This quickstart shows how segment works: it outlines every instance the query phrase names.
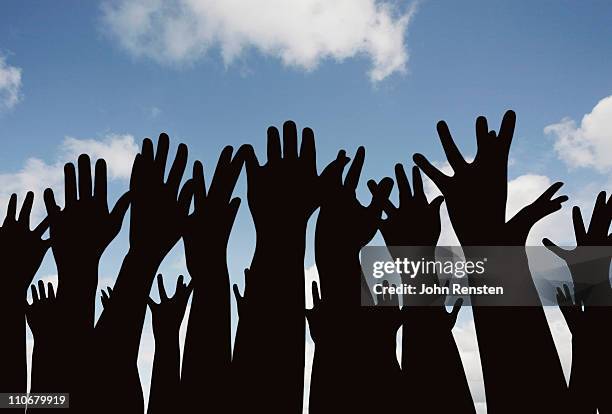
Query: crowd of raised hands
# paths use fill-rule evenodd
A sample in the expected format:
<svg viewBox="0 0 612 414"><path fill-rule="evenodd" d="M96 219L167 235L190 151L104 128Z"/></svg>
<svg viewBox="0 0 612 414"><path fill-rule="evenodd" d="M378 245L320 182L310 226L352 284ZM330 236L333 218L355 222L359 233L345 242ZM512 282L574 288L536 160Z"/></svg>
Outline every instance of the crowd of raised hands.
<svg viewBox="0 0 612 414"><path fill-rule="evenodd" d="M188 148L181 143L173 160L169 160L169 136L161 134L156 144L145 138L133 164L129 190L109 208L105 160L96 160L94 167L86 154L65 166L65 205L59 207L50 188L43 193L47 217L32 230L30 220L34 194L28 192L19 209L17 195L11 196L0 234L3 275L0 290L0 392L26 392L26 318L34 337L30 393L70 393L70 411L82 413L143 413L200 412L303 413L306 322L315 345L308 405L310 413L475 413L474 404L452 330L462 305L460 299L449 313L441 297L436 306L420 307L391 295L373 296L361 271L359 252L380 231L387 246L423 246L419 254L433 257L441 231L440 206L446 203L452 225L462 246L524 246L532 225L560 208L567 197L554 195L562 185L558 182L508 220L506 216L508 158L515 125L515 112L507 111L498 132L491 131L484 116L476 120L477 154L472 162L465 161L444 121L436 127L453 175L447 176L420 154L414 154L411 180L402 164L395 165L395 177L366 182L372 199L364 206L356 195L365 158L363 146L349 157L343 149L324 169L317 168L314 133L307 127L299 134L293 121L267 131L267 160L260 161L251 145L223 148L214 172L206 180L202 164L196 160L188 173ZM573 211L577 248L565 251L546 238L543 243L567 263L573 281L557 290L558 301L572 334L573 357L570 381L567 385L542 306L508 307L472 307L484 379L488 413L612 413L612 395L605 389L612 358L604 326L610 326L612 294L608 275L612 251L588 261L593 248L611 245L612 201L600 193L587 229L578 206ZM256 230L256 247L242 293L233 285L239 319L232 349L230 277L227 264L228 239L242 201L232 195L243 168L247 177L247 200ZM119 232L129 209L129 247L114 286L102 289L102 314L95 322L99 262L103 253ZM152 315L155 350L149 399L146 405L136 363L147 306ZM507 249L514 265L506 280L508 294L527 295L539 303L524 249ZM182 239L190 281L180 276L170 297L157 270L167 254ZM313 308L306 310L304 262L309 218L319 208L313 246L320 282L312 284ZM49 247L58 268L58 284L31 283ZM421 171L431 179L443 195L429 201L424 193ZM179 344L179 331L190 296L191 303L183 351ZM402 326L401 363L396 356L397 333ZM157 275L159 303L149 297ZM390 198L395 183L399 194L397 206ZM32 302L25 300L31 288Z"/></svg>

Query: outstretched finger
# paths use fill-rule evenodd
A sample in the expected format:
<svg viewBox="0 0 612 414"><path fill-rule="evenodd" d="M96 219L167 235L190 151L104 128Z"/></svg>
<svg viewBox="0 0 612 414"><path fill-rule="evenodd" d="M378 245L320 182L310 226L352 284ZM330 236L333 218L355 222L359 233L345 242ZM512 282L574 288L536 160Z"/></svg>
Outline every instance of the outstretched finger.
<svg viewBox="0 0 612 414"><path fill-rule="evenodd" d="M169 136L165 133L161 133L158 138L157 149L154 160L154 169L158 180L163 181L165 177L165 171L169 149Z"/></svg>
<svg viewBox="0 0 612 414"><path fill-rule="evenodd" d="M575 235L577 244L581 245L586 242L587 233L586 232L584 223L581 212L580 207L574 206L572 210L572 216Z"/></svg>
<svg viewBox="0 0 612 414"><path fill-rule="evenodd" d="M32 191L28 191L19 214L18 221L20 223L25 227L29 229L30 223L30 217L32 209L34 198L34 194Z"/></svg>
<svg viewBox="0 0 612 414"><path fill-rule="evenodd" d="M422 154L418 153L413 155L413 160L418 167L429 177L440 190L444 193L447 181L448 181L449 177L444 174L438 169L431 164Z"/></svg>
<svg viewBox="0 0 612 414"><path fill-rule="evenodd" d="M77 198L77 188L76 173L75 168L73 163L66 163L64 166L64 189L65 207L71 206L76 202Z"/></svg>
<svg viewBox="0 0 612 414"><path fill-rule="evenodd" d="M542 241L545 247L546 247L552 252L559 257L563 259L567 258L568 251L558 246L548 238L544 238Z"/></svg>
<svg viewBox="0 0 612 414"><path fill-rule="evenodd" d="M365 155L365 148L361 145L357 150L356 154L354 159L350 166L345 179L344 184L350 191L355 191L358 185L360 177L364 163Z"/></svg>
<svg viewBox="0 0 612 414"><path fill-rule="evenodd" d="M437 131L444 151L448 161L453 170L457 171L465 167L467 163L456 145L449 130L448 126L445 121L441 121L437 123Z"/></svg>
<svg viewBox="0 0 612 414"><path fill-rule="evenodd" d="M117 201L110 214L112 221L116 227L120 227L124 218L131 201L130 196L130 192L128 191L121 196Z"/></svg>
<svg viewBox="0 0 612 414"><path fill-rule="evenodd" d="M161 303L162 302L164 302L168 300L167 292L166 292L163 280L163 278L162 274L158 274L157 277L158 291Z"/></svg>
<svg viewBox="0 0 612 414"><path fill-rule="evenodd" d="M280 161L281 157L281 145L279 132L276 127L270 126L267 130L267 161L270 165Z"/></svg>
<svg viewBox="0 0 612 414"><path fill-rule="evenodd" d="M204 176L203 167L202 163L198 160L194 161L192 177L193 183L193 188L194 206L195 210L199 210L203 206L206 195L206 186Z"/></svg>
<svg viewBox="0 0 612 414"><path fill-rule="evenodd" d="M302 163L309 168L311 173L315 174L317 173L316 160L316 148L313 129L307 127L303 129L302 134L302 138L299 157Z"/></svg>
<svg viewBox="0 0 612 414"><path fill-rule="evenodd" d="M78 158L78 179L79 195L79 199L88 199L92 197L92 187L91 164L90 157L86 154L81 154Z"/></svg>
<svg viewBox="0 0 612 414"><path fill-rule="evenodd" d="M49 188L47 188L44 192L43 196L48 216L51 217L55 215L60 209L57 205L54 196L53 190Z"/></svg>
<svg viewBox="0 0 612 414"><path fill-rule="evenodd" d="M400 163L395 164L395 175L398 188L399 196L399 203L400 207L410 202L412 198L412 190L403 165Z"/></svg>
<svg viewBox="0 0 612 414"><path fill-rule="evenodd" d="M283 157L286 159L297 159L297 128L295 122L288 120L283 125Z"/></svg>
<svg viewBox="0 0 612 414"><path fill-rule="evenodd" d="M188 152L187 146L181 142L178 147L176 156L168 175L167 184L172 190L174 194L178 194L180 184L187 164Z"/></svg>
<svg viewBox="0 0 612 414"><path fill-rule="evenodd" d="M94 189L93 197L106 208L107 204L107 167L106 163L104 159L97 159L95 166Z"/></svg>
<svg viewBox="0 0 612 414"><path fill-rule="evenodd" d="M10 222L14 222L16 220L17 202L17 196L14 192L10 197L4 222L4 224L6 224Z"/></svg>
<svg viewBox="0 0 612 414"><path fill-rule="evenodd" d="M510 148L514 133L516 121L516 115L514 111L509 110L504 114L499 131L498 137L503 140L505 148L508 150Z"/></svg>

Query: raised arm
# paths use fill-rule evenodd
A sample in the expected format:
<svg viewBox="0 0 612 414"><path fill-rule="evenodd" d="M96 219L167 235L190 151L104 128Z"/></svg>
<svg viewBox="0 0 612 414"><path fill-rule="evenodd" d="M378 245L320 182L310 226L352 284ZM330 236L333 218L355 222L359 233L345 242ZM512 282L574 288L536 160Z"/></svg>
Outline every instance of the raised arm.
<svg viewBox="0 0 612 414"><path fill-rule="evenodd" d="M232 369L240 386L239 392L244 394L238 403L242 410L261 410L279 412L301 412L303 400L305 338L305 315L304 259L307 221L319 204L318 181L313 130L303 129L301 147L298 154L298 135L295 123L288 121L283 125L282 148L280 133L273 127L268 128L268 157L266 165L259 165L252 146L243 146L248 182L248 202L256 230L256 248L250 268L249 282L245 290L245 299L248 304L248 311L240 314L235 342ZM266 375L266 381L262 381L262 375Z"/></svg>
<svg viewBox="0 0 612 414"><path fill-rule="evenodd" d="M13 194L10 198L5 219L0 229L0 255L3 265L3 272L2 285L0 289L0 327L3 331L0 355L0 389L4 392L26 392L27 380L26 357L26 331L25 318L27 289L40 265L50 243L42 237L48 226L48 220L43 220L34 230L30 230L30 216L35 194L28 191L18 216L17 212L17 195Z"/></svg>
<svg viewBox="0 0 612 414"><path fill-rule="evenodd" d="M528 303L532 306L518 307L481 306L494 304L486 297L471 296L486 391L488 409L492 412L522 412L528 404L530 411L551 411L564 409L567 392L562 370L553 340L530 273L524 246L530 229L538 220L559 209L567 197L551 198L561 184L555 184L533 203L517 213L512 219L506 221L507 183L507 168L510 146L514 133L515 113L509 110L504 117L498 134L488 129L487 120L480 116L476 122L477 152L473 162L467 162L460 153L445 122L439 122L437 127L441 142L454 175L447 176L435 167L420 154L415 154L414 161L433 181L444 196L453 227L467 255L471 254L470 246L518 246L503 250L493 248L488 251L494 255L488 259L487 274L498 275L504 291L503 300L507 303ZM469 278L470 285L475 286L488 281L486 277ZM506 267L509 262L513 267Z"/></svg>
<svg viewBox="0 0 612 414"><path fill-rule="evenodd" d="M404 392L412 396L410 407L422 412L475 412L474 407L458 349L451 331L461 304L457 304L451 314L447 313L444 305L445 295L405 295L403 311L404 317L402 341L402 370L405 386ZM381 232L393 258L418 262L424 259L428 261L435 259L435 249L441 232L440 209L444 197L438 196L429 203L424 191L420 170L415 166L412 170L412 188L402 164L397 164L394 169L399 193L399 203L397 207L388 199L383 207L387 218L381 221ZM402 284L414 286L420 293L422 285L441 285L437 274L421 272L413 277L402 274ZM442 379L449 385L438 387L431 384L440 384ZM435 398L439 392L444 392L447 398ZM371 191L375 192L379 188L371 186Z"/></svg>
<svg viewBox="0 0 612 414"><path fill-rule="evenodd" d="M372 389L384 389L392 393L400 389L400 370L396 355L396 336L401 322L398 309L381 302L378 308L362 275L358 252L376 235L382 211L381 201L387 198L394 183L390 178L383 179L379 185L381 190L374 195L369 206L363 206L355 196L365 157L365 149L360 146L345 178L342 173L349 160L344 151L340 151L337 158L322 174L324 195L315 233L315 257L320 280L321 300L317 289L313 287L314 308L308 312L309 329L315 345L310 394L310 413L322 413L344 410L348 412L365 412L377 409L383 412L396 410L397 399L382 400L371 398ZM393 300L380 296L379 302Z"/></svg>
<svg viewBox="0 0 612 414"><path fill-rule="evenodd" d="M146 413L151 414L171 412L181 398L180 387L180 362L179 331L185 312L188 300L193 287L184 283L182 274L178 277L174 295L169 299L164 286L162 275L157 275L160 304L149 299L148 304L152 314L155 343L155 350L148 408Z"/></svg>
<svg viewBox="0 0 612 414"><path fill-rule="evenodd" d="M580 208L576 206L572 210L576 244L574 249L562 249L546 238L543 243L558 256L565 261L570 271L575 293L575 306L561 306L569 326L571 321L568 317L578 315L582 324L575 323L574 327L584 325L583 329L572 329L572 346L578 357L575 365L572 357L572 379L576 370L584 374L578 374L574 382L589 388L589 400L594 402L600 412L609 412L612 408L612 399L605 383L599 380L612 370L612 357L609 351L612 342L607 335L602 335L612 323L612 289L610 285L609 272L612 253L612 237L609 233L612 219L612 198L606 199L606 192L600 192L595 203L588 228L585 226ZM562 299L566 305L572 300L567 291ZM575 398L577 386L570 381L570 390ZM584 312L579 313L573 309L584 305ZM585 394L578 391L578 395Z"/></svg>
<svg viewBox="0 0 612 414"><path fill-rule="evenodd" d="M117 397L101 403L100 410L112 410L116 407L133 411L144 411L144 404L137 366L137 357L150 289L160 263L177 242L183 233L191 199L190 180L181 189L181 182L187 161L187 147L183 144L179 145L176 156L166 180L165 177L166 162L168 154L169 139L166 134L160 134L157 150L154 156L153 145L150 139L144 139L141 151L135 158L130 183L131 214L130 219L130 246L113 289L113 295L99 318L94 334L98 358L97 367L98 393L102 390Z"/></svg>
<svg viewBox="0 0 612 414"><path fill-rule="evenodd" d="M240 199L231 197L244 161L237 155L232 157L233 147L227 147L221 152L208 192L205 184L203 166L198 160L194 164L193 172L194 212L189 216L183 239L186 255L187 267L192 278L194 290L190 311L182 366L181 385L183 393L182 401L186 408L198 406L203 399L212 407L227 403L228 393L231 387L229 380L231 361L230 284L227 262L227 245L230 234L240 203Z"/></svg>

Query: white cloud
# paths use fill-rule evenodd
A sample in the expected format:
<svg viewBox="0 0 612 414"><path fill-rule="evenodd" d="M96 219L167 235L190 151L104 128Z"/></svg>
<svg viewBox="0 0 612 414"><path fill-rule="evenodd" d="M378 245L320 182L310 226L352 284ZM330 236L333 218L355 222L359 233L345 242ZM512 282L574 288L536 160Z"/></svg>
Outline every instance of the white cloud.
<svg viewBox="0 0 612 414"><path fill-rule="evenodd" d="M406 30L415 11L414 4L402 13L397 11L388 0L260 0L254 1L222 0L116 0L103 3L103 24L106 31L126 50L136 57L146 57L165 64L178 64L191 63L203 57L212 48L218 48L225 63L229 64L242 57L248 49L254 49L264 55L278 58L287 66L310 70L316 68L322 60L331 59L339 62L358 56L365 56L371 61L370 80L377 82L396 72L404 72L409 58L405 43Z"/></svg>
<svg viewBox="0 0 612 414"><path fill-rule="evenodd" d="M558 157L570 167L590 167L602 172L610 171L612 165L612 96L608 96L597 103L590 113L584 115L579 126L573 119L564 118L558 123L549 125L544 128L545 134L552 135L555 139L554 147Z"/></svg>
<svg viewBox="0 0 612 414"><path fill-rule="evenodd" d="M119 178L126 179L130 177L133 160L138 151L138 145L136 144L132 135L125 135L109 134L103 140L89 139L78 139L71 137L66 137L62 145L65 160L72 160L77 158L81 154L86 153L93 159L91 160L102 158L107 162L108 174L110 178L115 179Z"/></svg>
<svg viewBox="0 0 612 414"><path fill-rule="evenodd" d="M33 157L26 160L24 165L18 172L0 173L0 217L4 217L8 201L12 193L18 194L18 204L20 205L27 191L32 191L36 194L32 217L34 222L39 221L44 215L44 205L42 201L42 195L45 188L53 188L56 193L56 201L61 204L63 197L63 167L66 162L75 162L81 153L88 153L92 159L105 158L108 168L108 175L110 179L129 179L133 159L138 151L138 147L135 143L132 135L120 135L110 134L101 140L89 139L81 140L67 136L59 148L59 155L54 163L48 163L41 159Z"/></svg>
<svg viewBox="0 0 612 414"><path fill-rule="evenodd" d="M13 108L21 99L21 92L22 79L21 75L22 69L17 67L11 66L6 63L5 57L0 54L0 111Z"/></svg>

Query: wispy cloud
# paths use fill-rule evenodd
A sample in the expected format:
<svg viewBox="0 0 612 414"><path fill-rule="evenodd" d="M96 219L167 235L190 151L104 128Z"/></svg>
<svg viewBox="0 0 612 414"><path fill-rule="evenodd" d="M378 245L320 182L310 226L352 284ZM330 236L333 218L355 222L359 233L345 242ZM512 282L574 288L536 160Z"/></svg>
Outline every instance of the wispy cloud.
<svg viewBox="0 0 612 414"><path fill-rule="evenodd" d="M12 66L6 63L6 58L0 54L0 111L12 109L16 105L19 103L22 97L21 91L22 81L22 69L17 67Z"/></svg>
<svg viewBox="0 0 612 414"><path fill-rule="evenodd" d="M612 121L612 95L600 100L589 113L584 115L579 125L571 118L563 118L560 122L546 126L543 131L555 139L554 147L558 157L570 167L584 167L593 168L601 172L609 172L612 168Z"/></svg>
<svg viewBox="0 0 612 414"><path fill-rule="evenodd" d="M0 212L3 216L11 193L17 193L21 201L27 191L33 191L35 195L35 202L33 212L33 220L40 220L44 214L44 207L42 201L42 194L45 188L52 188L57 191L56 198L59 203L63 197L63 167L66 162L74 162L81 153L86 153L93 159L104 158L107 163L109 179L129 179L133 160L138 150L137 146L132 135L122 135L110 134L101 139L79 139L71 137L66 137L58 149L58 154L54 162L48 163L42 159L33 157L26 160L22 168L16 172L0 173Z"/></svg>
<svg viewBox="0 0 612 414"><path fill-rule="evenodd" d="M414 4L401 12L390 1L374 0L253 0L249 1L235 0L116 0L103 3L103 27L123 48L136 57L146 57L165 64L178 64L191 63L200 59L212 48L218 48L225 63L229 64L242 57L247 49L254 49L264 55L278 58L287 66L313 71L325 58L339 61L360 56L368 58L372 65L368 75L373 82L380 81L393 73L405 71L409 56L405 42L407 29L416 9Z"/></svg>

